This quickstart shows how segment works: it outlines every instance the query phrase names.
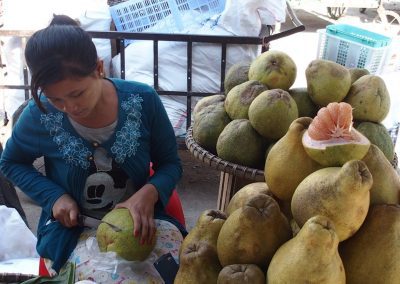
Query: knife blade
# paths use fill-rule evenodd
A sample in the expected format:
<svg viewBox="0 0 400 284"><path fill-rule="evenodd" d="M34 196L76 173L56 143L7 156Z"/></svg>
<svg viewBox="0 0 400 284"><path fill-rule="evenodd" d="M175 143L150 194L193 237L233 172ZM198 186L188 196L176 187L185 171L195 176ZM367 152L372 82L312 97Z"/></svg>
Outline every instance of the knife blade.
<svg viewBox="0 0 400 284"><path fill-rule="evenodd" d="M115 225L105 221L88 216L80 214L78 217L78 222L80 226L83 226L91 228L97 229L100 224L103 223L104 223L111 227L114 231L119 232L123 230L119 227Z"/></svg>

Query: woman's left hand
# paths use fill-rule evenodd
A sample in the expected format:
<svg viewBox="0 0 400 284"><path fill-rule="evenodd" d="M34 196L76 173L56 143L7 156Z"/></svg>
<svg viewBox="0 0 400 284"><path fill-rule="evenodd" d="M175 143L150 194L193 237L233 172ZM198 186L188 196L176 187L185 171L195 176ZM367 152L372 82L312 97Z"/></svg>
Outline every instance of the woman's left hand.
<svg viewBox="0 0 400 284"><path fill-rule="evenodd" d="M151 244L153 240L156 231L154 217L154 206L158 199L158 193L156 188L151 184L146 184L139 190L128 199L127 200L116 205L115 208L126 208L130 211L134 224L134 231L133 233L135 237L140 237L141 244Z"/></svg>

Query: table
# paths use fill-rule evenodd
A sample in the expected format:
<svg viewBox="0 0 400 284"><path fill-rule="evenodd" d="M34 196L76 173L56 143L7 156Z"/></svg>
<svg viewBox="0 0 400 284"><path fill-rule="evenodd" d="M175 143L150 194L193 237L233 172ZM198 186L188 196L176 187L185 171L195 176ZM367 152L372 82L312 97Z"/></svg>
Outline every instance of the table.
<svg viewBox="0 0 400 284"><path fill-rule="evenodd" d="M193 156L209 166L219 171L220 171L220 179L217 206L217 210L225 211L226 208L233 195L241 188L246 185L255 182L265 182L264 171L232 163L222 159L203 148L193 139L192 132L192 127L189 127L185 140L186 145L190 152Z"/></svg>

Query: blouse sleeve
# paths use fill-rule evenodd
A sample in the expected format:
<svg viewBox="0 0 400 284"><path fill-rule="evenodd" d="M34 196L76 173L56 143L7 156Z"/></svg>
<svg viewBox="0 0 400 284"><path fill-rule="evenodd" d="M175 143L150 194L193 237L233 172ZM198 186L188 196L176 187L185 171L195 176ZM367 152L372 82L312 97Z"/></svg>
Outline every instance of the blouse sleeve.
<svg viewBox="0 0 400 284"><path fill-rule="evenodd" d="M10 180L39 205L45 210L50 217L53 205L58 198L66 192L63 189L40 173L33 165L35 159L42 156L40 150L39 141L40 137L43 133L40 132L40 114L34 115L29 104L22 113L12 131L12 135L7 142L0 161L0 169L6 177Z"/></svg>
<svg viewBox="0 0 400 284"><path fill-rule="evenodd" d="M151 159L155 173L148 182L152 184L157 188L160 199L164 206L167 204L172 192L182 175L182 169L180 159L178 155L176 139L174 131L165 109L158 94L154 91L154 109L153 118L151 122Z"/></svg>

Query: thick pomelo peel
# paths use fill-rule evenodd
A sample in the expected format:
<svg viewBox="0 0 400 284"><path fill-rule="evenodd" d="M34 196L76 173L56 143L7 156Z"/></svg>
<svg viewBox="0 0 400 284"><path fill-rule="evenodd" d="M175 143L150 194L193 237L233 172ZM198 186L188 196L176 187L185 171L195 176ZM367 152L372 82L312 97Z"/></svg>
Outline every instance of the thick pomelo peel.
<svg viewBox="0 0 400 284"><path fill-rule="evenodd" d="M361 160L366 154L370 146L370 141L363 135L352 127L352 107L346 103L342 102L340 103L331 103L326 107L320 109L317 115L313 120L308 129L303 135L302 139L302 143L308 155L315 161L324 166L341 166L349 160Z"/></svg>

